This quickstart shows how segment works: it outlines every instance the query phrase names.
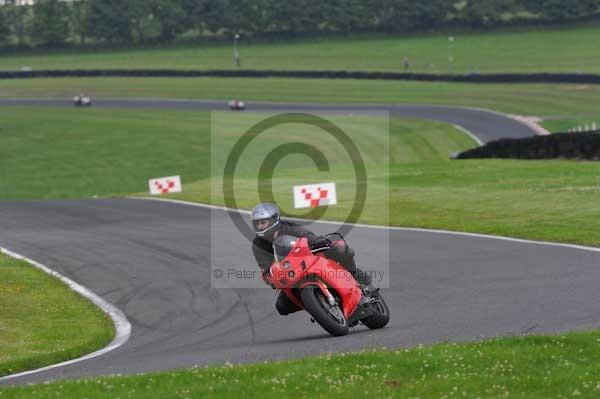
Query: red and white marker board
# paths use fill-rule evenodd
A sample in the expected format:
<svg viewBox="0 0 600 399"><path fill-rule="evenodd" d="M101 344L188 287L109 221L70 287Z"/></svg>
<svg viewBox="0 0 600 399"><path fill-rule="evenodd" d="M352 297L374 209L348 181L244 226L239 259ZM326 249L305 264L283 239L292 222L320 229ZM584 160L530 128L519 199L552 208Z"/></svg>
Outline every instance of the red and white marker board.
<svg viewBox="0 0 600 399"><path fill-rule="evenodd" d="M337 205L337 196L335 183L324 183L320 184L315 184L296 186L293 187L294 193L294 208L303 208L333 205Z"/></svg>
<svg viewBox="0 0 600 399"><path fill-rule="evenodd" d="M151 195L157 195L173 193L181 192L182 190L181 181L180 176L173 176L169 177L165 177L148 180L149 186L149 190Z"/></svg>

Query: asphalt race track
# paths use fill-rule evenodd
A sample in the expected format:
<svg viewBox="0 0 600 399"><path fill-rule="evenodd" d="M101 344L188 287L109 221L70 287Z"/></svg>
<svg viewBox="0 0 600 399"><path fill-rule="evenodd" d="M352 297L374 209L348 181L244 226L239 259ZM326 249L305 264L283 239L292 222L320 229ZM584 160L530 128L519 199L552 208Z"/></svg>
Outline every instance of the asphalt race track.
<svg viewBox="0 0 600 399"><path fill-rule="evenodd" d="M273 308L274 292L270 289L210 289L211 275L209 233L212 221L213 245L228 246L232 264L253 264L248 242L237 233L226 212L164 202L123 199L27 202L3 202L0 208L0 244L39 261L86 286L124 311L133 326L131 339L123 346L99 358L6 382L17 383L104 374L141 372L223 362L256 362L268 359L281 359L331 351L347 351L376 346L410 346L446 340L461 341L503 335L565 331L600 327L600 312L595 301L600 273L600 254L581 250L480 238L411 231L391 231L389 237L391 243L390 288L383 291L393 313L390 325L383 330L372 332L361 326L344 338L331 338L303 313L285 317L278 316ZM363 264L386 248L389 232L380 229L356 228L348 237L358 254L358 262ZM333 230L331 225L319 226L318 231Z"/></svg>
<svg viewBox="0 0 600 399"><path fill-rule="evenodd" d="M458 125L471 132L483 142L489 141L501 138L515 138L528 137L537 134L527 126L509 118L505 115L487 110L458 107L419 105L405 105L341 104L337 105L325 104L283 104L251 102L246 105L247 111L281 110L290 111L324 111L328 110L361 111L388 111L391 116L420 118L445 122ZM189 100L129 99L93 99L93 107L122 108L161 109L195 110L199 111L222 110L228 109L225 102ZM73 107L72 100L58 99L0 99L0 106L58 106Z"/></svg>
<svg viewBox="0 0 600 399"><path fill-rule="evenodd" d="M91 199L71 201L0 201L0 245L44 264L90 289L123 311L133 326L130 340L119 348L103 356L47 371L3 381L1 385L110 374L126 374L210 364L249 362L291 358L320 353L357 350L361 348L410 346L446 341L468 341L489 337L530 333L549 333L600 328L600 311L596 302L600 272L600 251L438 232L356 227L347 238L356 251L358 264L385 263L389 256L389 287L382 291L391 309L392 318L388 327L376 332L359 326L346 337L331 338L303 312L285 317L278 316L274 308L274 292L270 289L211 289L212 263L254 266L249 244L235 228L225 211L182 204L134 199ZM391 113L451 121L470 130L485 141L494 137L532 135L526 127L495 113L442 107L394 106ZM198 108L211 107L211 103L172 101L95 100L95 106L119 106ZM335 226L319 224L312 227L319 232L333 231ZM59 105L57 101L29 100L27 104ZM2 100L0 104L25 104L20 100Z"/></svg>

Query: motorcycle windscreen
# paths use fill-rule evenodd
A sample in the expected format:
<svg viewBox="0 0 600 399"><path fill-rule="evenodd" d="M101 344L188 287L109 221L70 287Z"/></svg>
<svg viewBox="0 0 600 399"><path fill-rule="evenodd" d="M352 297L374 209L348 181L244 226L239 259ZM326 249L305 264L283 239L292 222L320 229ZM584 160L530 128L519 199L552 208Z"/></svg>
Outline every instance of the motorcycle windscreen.
<svg viewBox="0 0 600 399"><path fill-rule="evenodd" d="M279 237L273 242L274 256L276 262L280 262L286 257L287 257L290 252L296 243L299 238L287 235L282 235L284 236Z"/></svg>

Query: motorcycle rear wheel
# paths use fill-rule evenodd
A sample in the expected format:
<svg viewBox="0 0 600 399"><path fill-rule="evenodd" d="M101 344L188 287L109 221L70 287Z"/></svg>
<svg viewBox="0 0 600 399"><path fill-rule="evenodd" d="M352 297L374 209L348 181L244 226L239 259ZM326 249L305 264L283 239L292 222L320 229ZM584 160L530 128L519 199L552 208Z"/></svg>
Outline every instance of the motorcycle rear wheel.
<svg viewBox="0 0 600 399"><path fill-rule="evenodd" d="M383 298L379 296L376 303L374 305L376 313L361 320L364 325L370 329L379 329L384 327L388 324L390 317L389 309Z"/></svg>
<svg viewBox="0 0 600 399"><path fill-rule="evenodd" d="M301 290L300 296L305 309L309 312L314 319L321 327L334 336L342 336L348 334L349 326L341 308L337 304L333 307L328 303L327 299L321 290L317 286L309 285Z"/></svg>

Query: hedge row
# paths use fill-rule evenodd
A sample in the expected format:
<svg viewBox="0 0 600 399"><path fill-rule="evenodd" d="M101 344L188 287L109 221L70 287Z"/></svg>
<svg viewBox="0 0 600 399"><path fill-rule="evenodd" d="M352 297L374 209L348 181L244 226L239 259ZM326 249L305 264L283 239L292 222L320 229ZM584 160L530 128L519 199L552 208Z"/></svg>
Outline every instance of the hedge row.
<svg viewBox="0 0 600 399"><path fill-rule="evenodd" d="M546 136L536 136L528 138L516 139L502 139L490 142L483 146L478 148L471 149L457 155L456 159L489 158L545 159L556 158L600 160L600 129L599 131L576 133L559 133Z"/></svg>
<svg viewBox="0 0 600 399"><path fill-rule="evenodd" d="M342 71L332 71L274 70L180 70L158 69L113 69L103 70L88 69L84 70L39 70L27 72L21 71L0 71L0 79L39 78L64 77L205 77L270 78L276 77L285 78L309 78L379 80L402 80L440 82L500 83L579 83L583 84L600 83L600 75L596 74L537 73L533 74L468 74L464 75L454 74L430 74L390 72Z"/></svg>

